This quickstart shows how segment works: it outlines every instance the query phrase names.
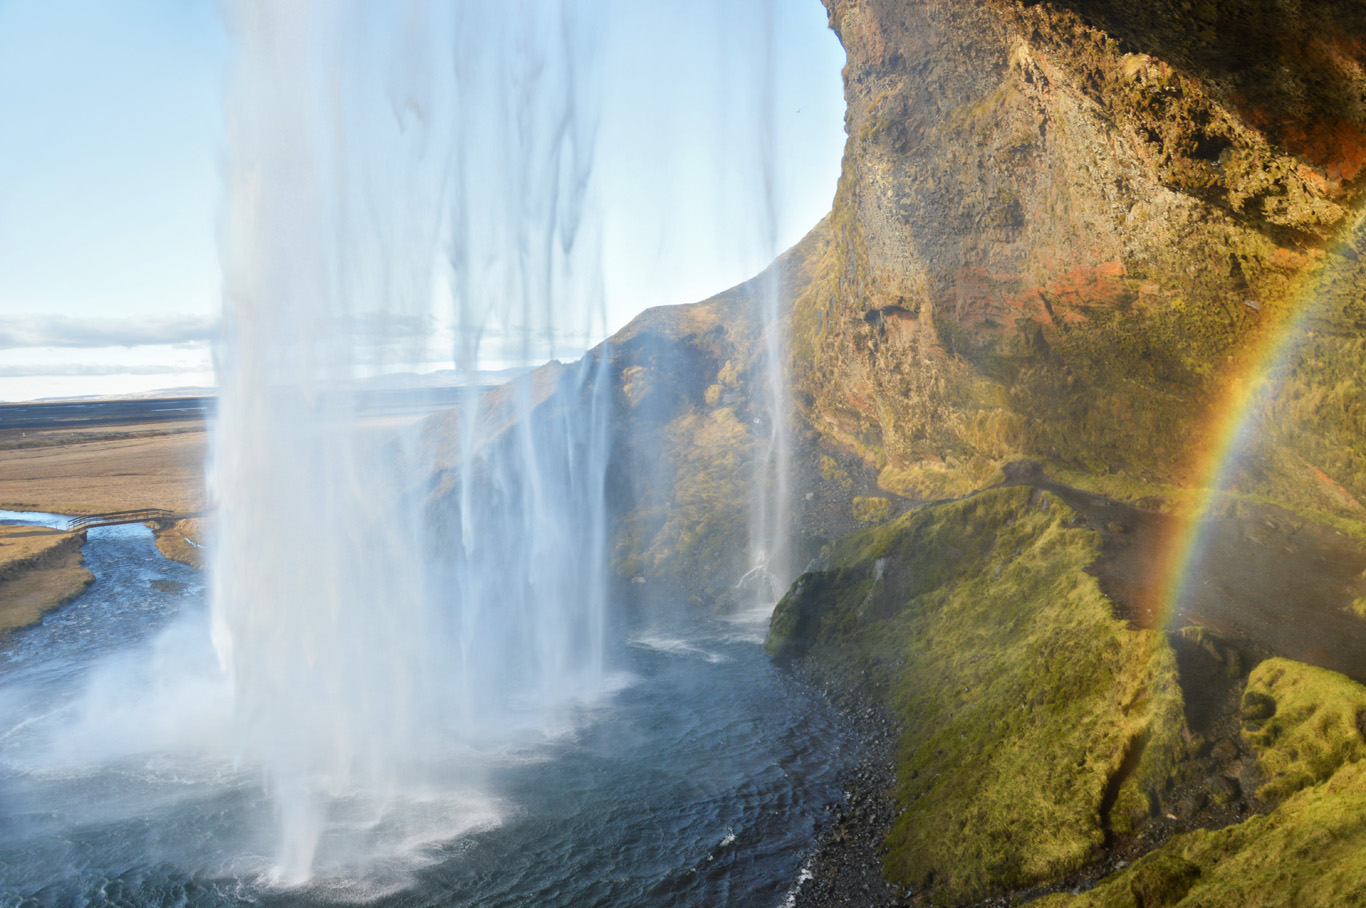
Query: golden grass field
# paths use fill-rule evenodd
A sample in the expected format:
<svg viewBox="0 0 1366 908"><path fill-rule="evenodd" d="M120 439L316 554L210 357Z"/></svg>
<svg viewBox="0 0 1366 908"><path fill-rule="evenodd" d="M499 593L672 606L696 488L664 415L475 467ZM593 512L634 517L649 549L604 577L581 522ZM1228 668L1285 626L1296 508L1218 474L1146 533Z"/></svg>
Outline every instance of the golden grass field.
<svg viewBox="0 0 1366 908"><path fill-rule="evenodd" d="M44 613L76 598L93 580L93 575L83 567L80 546L84 535L43 528L0 526L0 637L11 629L24 626L38 620Z"/></svg>
<svg viewBox="0 0 1366 908"><path fill-rule="evenodd" d="M0 509L78 515L158 507L180 514L197 514L205 508L204 462L207 437L200 419L168 424L122 425L111 431L99 428L53 429L24 433L0 430ZM0 633L37 621L44 613L73 600L94 578L82 565L82 535L41 528L0 526ZM185 533L199 530L195 521L180 521L157 541L169 557L195 564L198 552L184 541Z"/></svg>
<svg viewBox="0 0 1366 908"><path fill-rule="evenodd" d="M0 509L39 511L67 514L86 514L157 507L180 513L197 513L205 508L204 467L206 436L201 423L197 423L101 435L93 432L47 432L39 439L7 440L0 437Z"/></svg>

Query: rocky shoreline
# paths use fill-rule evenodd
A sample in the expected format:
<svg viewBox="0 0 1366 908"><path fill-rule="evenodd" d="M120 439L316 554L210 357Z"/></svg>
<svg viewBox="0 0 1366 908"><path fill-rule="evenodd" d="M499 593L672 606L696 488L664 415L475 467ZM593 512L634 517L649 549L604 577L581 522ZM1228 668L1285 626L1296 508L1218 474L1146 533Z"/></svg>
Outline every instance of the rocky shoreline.
<svg viewBox="0 0 1366 908"><path fill-rule="evenodd" d="M862 757L842 780L843 800L827 805L815 847L804 863L789 904L796 908L834 908L838 906L896 906L908 904L907 894L883 877L882 846L896 816L896 807L891 793L896 781L893 749L897 735L896 724L889 710L849 691L821 682L816 673L801 661L790 668L798 679L815 689L849 721L852 735L865 747Z"/></svg>

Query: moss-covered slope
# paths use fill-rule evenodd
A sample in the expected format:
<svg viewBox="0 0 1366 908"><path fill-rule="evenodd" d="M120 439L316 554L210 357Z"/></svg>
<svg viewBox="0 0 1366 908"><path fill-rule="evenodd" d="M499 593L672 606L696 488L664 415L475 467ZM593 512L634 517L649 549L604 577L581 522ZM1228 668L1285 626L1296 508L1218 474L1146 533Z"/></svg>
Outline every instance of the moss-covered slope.
<svg viewBox="0 0 1366 908"><path fill-rule="evenodd" d="M824 553L822 570L805 573L775 610L768 649L779 660L805 659L821 673L889 704L904 729L898 745L896 801L904 808L887 844L886 871L891 878L915 887L932 886L938 897L954 902L1059 876L1090 862L1112 829L1125 829L1133 817L1148 813L1148 790L1164 782L1180 752L1183 718L1172 653L1159 633L1130 629L1085 570L1098 553L1095 533L1073 526L1074 512L1051 494L1020 487L989 491L963 500L910 513L886 525L843 539Z"/></svg>
<svg viewBox="0 0 1366 908"><path fill-rule="evenodd" d="M1245 733L1269 779L1262 792L1274 796L1292 795L1271 813L1225 829L1184 834L1086 894L1077 897L1055 896L1037 903L1046 908L1237 908L1254 905L1270 908L1323 908L1366 905L1366 752L1360 721L1366 706L1366 688L1330 671L1274 658L1259 665L1250 679L1243 703Z"/></svg>

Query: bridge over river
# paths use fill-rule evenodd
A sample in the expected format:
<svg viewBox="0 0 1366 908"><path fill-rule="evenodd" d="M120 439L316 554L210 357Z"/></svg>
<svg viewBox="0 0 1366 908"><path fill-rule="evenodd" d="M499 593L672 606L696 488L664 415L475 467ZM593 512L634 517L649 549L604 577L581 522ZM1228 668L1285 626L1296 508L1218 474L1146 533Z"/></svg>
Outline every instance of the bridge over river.
<svg viewBox="0 0 1366 908"><path fill-rule="evenodd" d="M169 523L181 519L197 516L197 514L180 514L160 508L141 509L86 515L71 518L67 524L67 530L74 531L106 526L148 522Z"/></svg>

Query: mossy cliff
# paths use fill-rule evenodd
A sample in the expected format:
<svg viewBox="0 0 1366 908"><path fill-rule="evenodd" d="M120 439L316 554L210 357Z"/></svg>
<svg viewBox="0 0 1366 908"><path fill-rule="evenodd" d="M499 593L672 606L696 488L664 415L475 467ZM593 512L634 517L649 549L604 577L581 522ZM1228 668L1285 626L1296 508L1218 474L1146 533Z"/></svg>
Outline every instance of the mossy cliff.
<svg viewBox="0 0 1366 908"><path fill-rule="evenodd" d="M888 791L896 818L883 842L884 873L917 904L966 905L1076 891L1039 902L1052 908L1278 905L1366 905L1366 775L1366 688L1339 673L1278 657L1265 658L1266 644L1227 638L1194 625L1169 634L1131 625L1132 605L1110 600L1102 589L1115 567L1113 545L1132 530L1102 523L1111 505L1074 490L1049 491L1037 484L1001 487L916 510L828 545L775 609L766 649L782 664L798 664L828 689L854 692L889 709L896 727L895 778ZM839 890L821 878L820 891Z"/></svg>
<svg viewBox="0 0 1366 908"><path fill-rule="evenodd" d="M831 23L846 49L847 145L828 238L818 245L814 280L793 306L792 359L803 412L822 436L862 455L890 491L934 497L983 487L1000 463L1023 456L1043 460L1074 483L1131 495L1184 487L1196 477L1191 467L1211 444L1210 413L1239 380L1262 371L1253 360L1309 296L1314 306L1278 373L1284 379L1257 400L1262 424L1232 490L1355 520L1366 517L1366 394L1360 330L1366 321L1358 216L1366 175L1366 3L1161 0L1139 6L1103 0L827 0Z"/></svg>
<svg viewBox="0 0 1366 908"><path fill-rule="evenodd" d="M1248 905L1317 908L1366 905L1366 751L1360 720L1366 708L1366 688L1334 673L1285 660L1267 660L1254 671L1243 699L1244 735L1269 780L1263 790L1272 797L1289 797L1272 812L1222 830L1202 830L1178 837L1088 893L1076 897L1056 896L1037 903L1045 908L1150 908L1180 905L1237 908Z"/></svg>
<svg viewBox="0 0 1366 908"><path fill-rule="evenodd" d="M937 898L953 903L1056 878L1093 861L1111 834L1128 832L1155 807L1154 793L1165 786L1184 750L1182 701L1172 652L1160 633L1129 628L1086 570L1098 553L1099 537L1078 525L1075 512L1049 493L1019 486L986 492L955 502L917 511L829 546L812 570L802 576L775 610L767 649L780 661L803 660L831 683L854 686L892 708L902 730L897 747L897 803L902 810L887 842L885 873L916 890L931 885Z"/></svg>
<svg viewBox="0 0 1366 908"><path fill-rule="evenodd" d="M1168 511L1190 511L1235 410L1248 413L1238 458L1224 474L1218 514L1252 514L1246 525L1306 527L1274 552L1322 574L1335 532L1366 539L1366 220L1366 2L1046 0L826 0L831 25L846 48L847 149L827 234L812 245L811 281L791 306L791 359L798 409L821 441L864 460L886 495L948 499L995 485L1009 463L1027 457L1070 485ZM1138 598L1161 576L1158 539L1176 525L1137 513L1104 531L1109 569L1096 560L1101 544L1058 499L1030 489L992 490L914 513L838 542L793 588L775 613L769 650L888 705L900 723L895 800L902 811L884 846L886 875L929 901L954 904L1035 885L1086 884L1137 853L1152 852L1085 895L1046 904L1113 905L1363 904L1362 689L1342 676L1278 658L1255 664L1278 645L1274 626L1252 627L1255 642L1226 646L1196 627L1170 639L1183 655L1179 677L1167 638L1120 620L1088 570ZM1206 582L1256 594L1230 572L1260 544L1251 538L1205 562ZM1283 607L1291 622L1322 613L1294 600ZM1359 590L1347 583L1338 612L1349 614ZM1134 620L1154 613L1127 601L1119 610ZM1297 599L1325 599L1307 580ZM1201 646L1226 660L1206 667Z"/></svg>

